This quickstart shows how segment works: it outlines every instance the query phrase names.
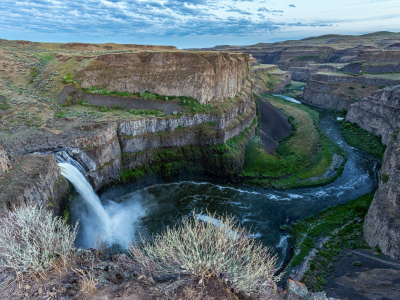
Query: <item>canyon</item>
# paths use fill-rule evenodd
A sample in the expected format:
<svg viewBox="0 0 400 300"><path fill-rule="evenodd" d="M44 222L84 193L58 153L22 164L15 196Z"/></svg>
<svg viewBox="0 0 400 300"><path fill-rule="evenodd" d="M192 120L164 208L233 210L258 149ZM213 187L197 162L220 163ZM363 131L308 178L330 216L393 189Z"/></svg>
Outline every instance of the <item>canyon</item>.
<svg viewBox="0 0 400 300"><path fill-rule="evenodd" d="M102 45L77 43L53 44L0 40L0 63L3 67L0 81L0 216L20 206L35 203L52 211L58 216L69 215L69 208L76 194L57 164L70 158L81 166L86 179L98 195L111 195L113 191L129 190L129 183L149 180L145 187L164 182L174 182L177 186L162 187L169 197L185 202L179 193L183 191L202 209L209 209L200 195L205 192L196 186L204 183L178 181L193 178L236 185L211 185L207 188L218 198L230 203L229 195L243 207L253 207L262 198L267 208L257 207L258 212L279 213L274 225L255 226L255 231L279 250L283 262L289 255L289 235L281 232L279 226L295 224L296 218L305 218L311 210L314 215L331 204L340 204L337 184L343 185L346 201L374 190L377 161L371 156L360 154L342 141L333 117L307 107L298 109L298 102L342 114L344 119L342 126L353 123L381 139L386 148L382 163L379 185L363 224L364 237L369 246L395 259L400 259L400 190L399 186L400 76L400 51L397 47L400 40L400 34L382 32L356 37L332 35L301 40L249 46L218 46L213 48L179 50L174 47L106 44ZM292 180L305 185L283 185L304 188L288 192L279 190L280 183L292 175L266 175L257 169L246 172L246 152L254 145L272 160L281 161L280 155L305 166L311 175ZM291 149L279 147L302 129L299 120L310 123L303 131L315 139L303 159ZM322 194L329 200L308 211L296 206L298 211L289 213L280 211L273 202L280 200L298 201L306 208ZM182 211L186 210L166 198L151 196L156 200ZM250 178L259 184L260 189L241 185ZM293 103L281 103L282 99L269 94L286 94ZM339 177L332 185L313 190L312 186L330 182ZM349 165L353 166L360 178L351 179ZM163 212L169 221L176 217L165 207ZM248 223L248 217L235 209L230 209ZM147 216L155 222L163 217L155 214ZM234 193L249 193L244 201ZM138 190L145 199L149 191ZM339 148L327 142L334 138ZM363 161L363 166L357 165L356 159ZM278 190L262 190L268 186ZM298 148L304 152L305 144Z"/></svg>

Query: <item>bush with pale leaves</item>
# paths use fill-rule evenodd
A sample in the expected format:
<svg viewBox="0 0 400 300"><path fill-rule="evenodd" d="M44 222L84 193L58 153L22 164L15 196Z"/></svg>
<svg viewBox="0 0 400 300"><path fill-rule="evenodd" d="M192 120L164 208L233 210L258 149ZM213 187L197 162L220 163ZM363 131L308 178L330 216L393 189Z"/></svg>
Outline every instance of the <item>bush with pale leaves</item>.
<svg viewBox="0 0 400 300"><path fill-rule="evenodd" d="M248 293L258 293L274 287L280 276L275 276L277 269L277 256L273 254L243 228L232 218L228 217L215 218L215 215L202 216L194 215L190 218L184 218L181 224L173 228L168 229L160 235L155 236L152 241L143 240L140 245L131 245L130 251L133 258L146 270L154 275L159 276L184 274L198 277L215 276L224 280L229 287Z"/></svg>
<svg viewBox="0 0 400 300"><path fill-rule="evenodd" d="M13 268L17 273L26 272L43 272L52 265L55 260L60 257L66 257L74 246L75 236L76 238L78 224L72 227L63 219L59 217L55 217L52 212L36 205L30 206L16 207L14 211L10 211L4 218L0 218L0 267L5 268Z"/></svg>

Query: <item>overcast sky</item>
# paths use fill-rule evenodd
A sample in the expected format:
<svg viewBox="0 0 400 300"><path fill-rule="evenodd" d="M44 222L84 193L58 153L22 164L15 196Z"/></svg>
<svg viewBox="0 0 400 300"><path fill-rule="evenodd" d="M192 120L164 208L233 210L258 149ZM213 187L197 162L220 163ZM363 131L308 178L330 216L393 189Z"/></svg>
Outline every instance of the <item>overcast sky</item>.
<svg viewBox="0 0 400 300"><path fill-rule="evenodd" d="M400 0L230 0L58 0L0 0L0 38L48 42L82 42L103 43L107 42L174 45L180 48L197 47L206 47L225 44L238 45L254 44L260 42L271 42L333 33L346 34L360 34L383 30L400 32Z"/></svg>

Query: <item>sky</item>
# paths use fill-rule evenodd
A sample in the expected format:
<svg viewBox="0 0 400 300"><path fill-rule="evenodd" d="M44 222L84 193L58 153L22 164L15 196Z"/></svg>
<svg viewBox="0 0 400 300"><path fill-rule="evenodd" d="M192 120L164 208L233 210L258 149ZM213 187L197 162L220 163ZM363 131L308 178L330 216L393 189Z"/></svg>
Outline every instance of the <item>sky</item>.
<svg viewBox="0 0 400 300"><path fill-rule="evenodd" d="M134 44L173 45L179 48L210 47L217 45L246 45L302 38L327 34L361 34L379 31L387 31L400 32L400 0L229 0L57 0L0 0L0 38L14 40L24 40L44 42L130 43Z"/></svg>

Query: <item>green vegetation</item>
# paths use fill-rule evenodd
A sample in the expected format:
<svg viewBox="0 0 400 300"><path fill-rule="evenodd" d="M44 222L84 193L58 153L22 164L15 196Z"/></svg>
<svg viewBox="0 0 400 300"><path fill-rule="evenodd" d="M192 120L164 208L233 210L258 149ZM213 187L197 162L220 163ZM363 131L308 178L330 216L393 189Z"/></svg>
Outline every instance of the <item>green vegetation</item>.
<svg viewBox="0 0 400 300"><path fill-rule="evenodd" d="M91 87L88 89L80 89L86 93L93 94L112 95L122 97L139 97L145 99L149 99L153 101L157 100L168 101L179 101L179 105L183 107L187 113L210 113L215 111L212 104L208 104L204 105L199 103L199 101L190 97L182 96L168 96L160 95L156 93L145 92L137 93L120 92L114 91L109 91L105 89L99 89L95 87Z"/></svg>
<svg viewBox="0 0 400 300"><path fill-rule="evenodd" d="M245 160L243 170L241 176L246 184L283 189L313 186L329 183L341 174L344 162L336 173L336 177L321 177L333 161L333 154L335 153L347 159L346 153L333 143L322 131L318 126L319 116L318 112L308 107L299 105L283 100L282 98L269 95L264 95L266 99L289 115L289 121L292 125L293 133L281 140L274 156L265 151L259 136L252 139L246 149Z"/></svg>
<svg viewBox="0 0 400 300"><path fill-rule="evenodd" d="M54 59L55 56L53 52L45 52L41 53L36 53L35 55L43 60L43 62L47 64L49 62Z"/></svg>
<svg viewBox="0 0 400 300"><path fill-rule="evenodd" d="M134 160L143 155L151 157L151 164L132 170L124 169L121 174L120 180L125 183L137 179L146 175L157 174L167 177L172 177L187 172L194 174L205 174L219 177L223 176L230 177L235 177L240 171L240 164L238 162L243 154L251 132L256 125L257 119L254 119L253 123L239 135L229 140L224 144L209 146L190 146L167 148L152 150L130 154L123 154L122 158L125 163L129 163L130 160ZM208 136L216 136L217 131L212 124L201 124L195 128ZM178 128L173 132L157 133L162 136L161 138L168 138L172 135L185 135L184 128Z"/></svg>
<svg viewBox="0 0 400 300"><path fill-rule="evenodd" d="M30 81L28 82L32 83L34 82L39 74L39 72L37 68L35 67L33 67L30 72Z"/></svg>
<svg viewBox="0 0 400 300"><path fill-rule="evenodd" d="M350 145L361 149L368 153L372 154L382 160L386 147L386 146L382 144L380 137L376 136L361 128L357 124L345 122L341 127L342 134L346 142Z"/></svg>
<svg viewBox="0 0 400 300"><path fill-rule="evenodd" d="M77 82L73 77L71 74L72 73L67 73L66 76L63 77L63 83L66 84L77 84Z"/></svg>
<svg viewBox="0 0 400 300"><path fill-rule="evenodd" d="M352 249L359 248L369 248L363 238L363 222L374 196L374 192L360 197L345 204L341 204L324 210L316 216L309 217L295 223L291 232L295 239L295 255L289 264L288 268L294 267L302 262L313 248L317 248L317 252L314 258L310 260L310 269L304 274L303 281L307 287L316 292L324 289L323 287L326 283L326 279L334 270L334 262L338 260L344 248ZM317 245L323 238L328 238L327 242L318 249Z"/></svg>
<svg viewBox="0 0 400 300"><path fill-rule="evenodd" d="M285 95L296 99L299 100L301 100L303 93L303 91L307 83L296 81L291 81L291 84L286 86L286 90Z"/></svg>
<svg viewBox="0 0 400 300"><path fill-rule="evenodd" d="M382 172L381 177L381 179L383 183L387 183L388 182L390 178L388 174L383 174Z"/></svg>
<svg viewBox="0 0 400 300"><path fill-rule="evenodd" d="M93 105L85 101L80 98L73 100L71 96L69 96L61 106L64 107L68 107L74 105L81 105L85 107L90 107L94 109L96 109L103 113L110 112L117 110L125 111L124 107L120 105L114 105L110 108L109 108L105 106L101 106ZM156 110L148 109L136 109L126 110L126 112L132 115L137 115L144 116L153 115L159 117L165 117L166 115L160 108ZM56 114L56 118L61 118L66 116L67 112L60 112Z"/></svg>

